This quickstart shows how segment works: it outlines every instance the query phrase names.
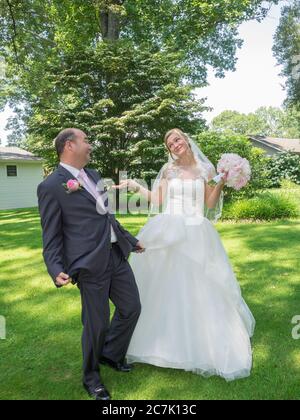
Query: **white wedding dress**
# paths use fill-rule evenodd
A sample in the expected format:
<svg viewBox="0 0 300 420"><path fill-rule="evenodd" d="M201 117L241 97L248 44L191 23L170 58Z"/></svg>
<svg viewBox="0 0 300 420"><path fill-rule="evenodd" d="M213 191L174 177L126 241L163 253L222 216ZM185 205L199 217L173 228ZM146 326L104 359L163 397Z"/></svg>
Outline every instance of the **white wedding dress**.
<svg viewBox="0 0 300 420"><path fill-rule="evenodd" d="M219 375L228 381L249 376L252 364L252 353L250 339L254 331L255 321L241 294L240 288L225 250L213 225L204 215L204 178L192 179L173 178L168 181L166 204L164 212L151 218L136 236L146 248L146 252L142 254L132 254L130 261L139 289L142 307L142 311L127 353L127 362L140 362L162 367L181 369L206 376Z"/></svg>

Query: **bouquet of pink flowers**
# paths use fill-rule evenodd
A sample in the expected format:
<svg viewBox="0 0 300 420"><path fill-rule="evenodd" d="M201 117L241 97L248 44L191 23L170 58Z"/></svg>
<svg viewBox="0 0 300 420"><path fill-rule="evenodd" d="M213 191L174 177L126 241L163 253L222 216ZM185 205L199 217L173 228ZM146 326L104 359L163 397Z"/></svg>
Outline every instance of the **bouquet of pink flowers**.
<svg viewBox="0 0 300 420"><path fill-rule="evenodd" d="M251 177L251 168L248 160L242 157L237 154L231 153L227 153L222 155L217 165L218 175L213 180L218 183L227 173L225 186L226 185L235 189L235 190L239 190L245 186L249 181Z"/></svg>

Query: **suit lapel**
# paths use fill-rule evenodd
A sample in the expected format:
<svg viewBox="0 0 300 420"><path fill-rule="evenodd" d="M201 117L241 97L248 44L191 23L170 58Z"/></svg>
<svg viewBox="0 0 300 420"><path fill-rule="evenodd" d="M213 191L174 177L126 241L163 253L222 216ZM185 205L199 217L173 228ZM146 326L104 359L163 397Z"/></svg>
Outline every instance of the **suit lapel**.
<svg viewBox="0 0 300 420"><path fill-rule="evenodd" d="M62 180L62 183L67 183L68 180L73 179L74 179L74 175L62 166L60 164L57 169L58 173ZM85 196L87 198L94 204L96 204L96 200L93 195L91 195L83 186L82 189L72 194L81 194ZM90 173L89 171L89 175L90 177Z"/></svg>
<svg viewBox="0 0 300 420"><path fill-rule="evenodd" d="M97 190L102 198L102 201L106 209L107 209L108 205L108 198L106 195L106 199L103 195L105 191L104 184L102 179L99 175L98 172L89 170L90 169L85 169L85 170L88 175L94 182L96 184Z"/></svg>
<svg viewBox="0 0 300 420"><path fill-rule="evenodd" d="M92 179L96 185L99 182L100 178L100 177L97 172L96 174L95 171L91 171L91 170L86 168L84 169L86 173L87 173L90 178L92 178Z"/></svg>

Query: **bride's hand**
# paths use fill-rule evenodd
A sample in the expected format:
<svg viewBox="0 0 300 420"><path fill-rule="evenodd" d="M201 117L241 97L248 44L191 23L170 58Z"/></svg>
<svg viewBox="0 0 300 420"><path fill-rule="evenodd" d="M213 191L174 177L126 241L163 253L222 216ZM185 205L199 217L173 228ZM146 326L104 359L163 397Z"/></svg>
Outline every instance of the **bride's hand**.
<svg viewBox="0 0 300 420"><path fill-rule="evenodd" d="M228 175L229 171L227 171L223 173L223 176L220 182L220 184L224 186L226 183L228 179Z"/></svg>
<svg viewBox="0 0 300 420"><path fill-rule="evenodd" d="M114 189L118 189L120 190L125 189L132 190L136 190L139 188L139 184L135 181L130 179L125 180L121 181L119 185L115 185L111 187Z"/></svg>

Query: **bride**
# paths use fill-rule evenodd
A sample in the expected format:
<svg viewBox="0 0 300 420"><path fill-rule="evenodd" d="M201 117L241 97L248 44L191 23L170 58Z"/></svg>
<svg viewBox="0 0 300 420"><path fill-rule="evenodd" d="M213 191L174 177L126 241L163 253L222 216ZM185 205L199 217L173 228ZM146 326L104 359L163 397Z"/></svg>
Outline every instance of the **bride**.
<svg viewBox="0 0 300 420"><path fill-rule="evenodd" d="M146 249L146 254L133 254L130 261L138 285L142 306L142 312L127 352L127 361L151 364L156 366L186 370L206 376L219 375L228 381L249 376L252 364L252 353L250 339L254 331L255 321L243 298L230 262L218 234L210 220L216 221L221 216L223 191L227 175L213 188L208 183L215 174L215 168L194 142L179 129L173 129L165 135L165 144L169 151L169 161L161 170L151 192L133 180L122 181L116 188L120 189L127 188L136 190L150 202L152 215L137 237Z"/></svg>

